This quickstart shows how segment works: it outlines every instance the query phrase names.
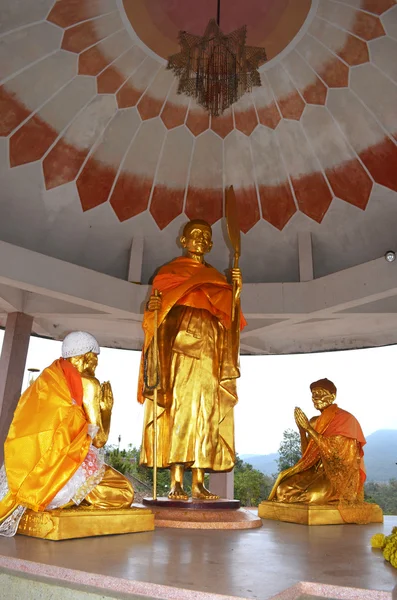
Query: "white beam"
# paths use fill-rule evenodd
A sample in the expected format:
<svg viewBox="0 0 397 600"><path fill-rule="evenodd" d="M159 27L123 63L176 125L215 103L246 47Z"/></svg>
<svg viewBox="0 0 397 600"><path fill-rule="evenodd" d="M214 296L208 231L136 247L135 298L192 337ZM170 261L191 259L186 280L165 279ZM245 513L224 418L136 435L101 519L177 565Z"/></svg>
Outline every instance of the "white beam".
<svg viewBox="0 0 397 600"><path fill-rule="evenodd" d="M267 283L247 284L243 287L242 298L242 303L245 315L271 315L282 318L286 315L307 318L312 318L314 313L324 312L326 314L343 310L392 296L397 294L397 261L393 263L387 263L383 257L312 281L292 283Z"/></svg>
<svg viewBox="0 0 397 600"><path fill-rule="evenodd" d="M148 291L148 286L134 285L128 282L41 254L0 241L0 283L54 298L71 302L97 310L101 310L114 314L134 314L139 315Z"/></svg>
<svg viewBox="0 0 397 600"><path fill-rule="evenodd" d="M25 295L23 291L19 289L12 287L4 285L0 285L0 307L4 308L6 312L23 312L25 299Z"/></svg>
<svg viewBox="0 0 397 600"><path fill-rule="evenodd" d="M379 319L374 302L397 296L397 263L388 263L382 258L321 278L303 282L244 284L242 302L245 315L250 322L250 330L241 334L241 347L243 351L257 354L277 352L287 346L290 352L319 349L336 335L338 345L349 347L369 346L379 332L382 339L397 340L397 334L386 335L386 321ZM147 285L137 285L5 243L0 241L0 289L7 298L8 305L4 308L0 301L0 313L9 311L16 305L35 318L34 331L57 338L73 327L92 330L104 343L121 347L139 347L142 337L141 324L143 308L149 289ZM361 306L361 314L366 303L372 307L364 320L356 322L356 316L349 313L342 321L340 311ZM262 325L254 330L255 318L262 319ZM355 337L343 342L343 331ZM382 302L383 311L394 303ZM266 325L265 319L273 319L275 323ZM334 326L324 324L327 320L334 320ZM318 320L318 326L313 327L312 320ZM338 326L340 320L344 325Z"/></svg>

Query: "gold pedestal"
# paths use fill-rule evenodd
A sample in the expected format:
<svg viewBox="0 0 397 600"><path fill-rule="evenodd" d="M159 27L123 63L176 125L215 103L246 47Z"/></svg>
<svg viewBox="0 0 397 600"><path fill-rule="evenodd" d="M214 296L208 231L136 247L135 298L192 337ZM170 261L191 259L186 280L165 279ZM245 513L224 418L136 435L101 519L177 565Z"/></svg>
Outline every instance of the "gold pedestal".
<svg viewBox="0 0 397 600"><path fill-rule="evenodd" d="M309 525L333 525L345 523L336 505L318 505L298 503L285 503L269 501L263 501L258 508L258 514L260 518ZM383 513L381 508L375 504L366 504L366 511L368 511L369 522L374 523L383 523ZM350 506L349 511L353 514L354 508ZM363 509L357 508L358 516Z"/></svg>
<svg viewBox="0 0 397 600"><path fill-rule="evenodd" d="M39 512L27 510L21 519L17 533L33 537L52 540L60 540L85 537L150 531L154 530L154 516L151 510L145 508L113 509L104 510L76 507L76 508Z"/></svg>

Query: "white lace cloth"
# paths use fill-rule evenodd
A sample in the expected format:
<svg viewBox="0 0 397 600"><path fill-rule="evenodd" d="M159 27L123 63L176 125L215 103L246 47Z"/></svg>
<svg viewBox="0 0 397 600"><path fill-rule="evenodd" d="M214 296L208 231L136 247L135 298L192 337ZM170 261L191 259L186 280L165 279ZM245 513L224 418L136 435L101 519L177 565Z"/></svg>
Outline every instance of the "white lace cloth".
<svg viewBox="0 0 397 600"><path fill-rule="evenodd" d="M46 510L53 510L59 508L72 501L77 505L99 484L104 475L106 467L103 457L103 449L98 449L91 445L87 455L85 459L75 473L49 504L47 505ZM0 536L12 537L16 534L20 521L26 509L27 508L19 504L15 509L0 525ZM4 464L0 470L0 500L3 499L9 490ZM98 427L89 424L88 434L93 438L98 430Z"/></svg>
<svg viewBox="0 0 397 600"><path fill-rule="evenodd" d="M59 508L72 501L77 505L98 485L103 477L105 470L105 466L103 458L103 452L91 445L88 453L82 464L71 478L47 506L46 509L51 510Z"/></svg>
<svg viewBox="0 0 397 600"><path fill-rule="evenodd" d="M4 519L0 525L0 535L7 537L11 537L15 535L18 528L19 523L26 509L26 508L20 505L5 519ZM7 479L4 464L3 464L0 470L0 500L2 500L9 491Z"/></svg>

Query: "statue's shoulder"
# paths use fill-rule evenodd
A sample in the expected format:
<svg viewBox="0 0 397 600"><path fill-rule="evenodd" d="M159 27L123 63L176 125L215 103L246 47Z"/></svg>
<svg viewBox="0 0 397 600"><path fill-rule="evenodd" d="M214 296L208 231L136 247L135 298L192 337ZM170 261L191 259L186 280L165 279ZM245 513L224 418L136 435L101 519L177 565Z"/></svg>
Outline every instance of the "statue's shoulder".
<svg viewBox="0 0 397 600"><path fill-rule="evenodd" d="M89 388L97 390L101 388L101 385L99 381L96 377L91 375L88 373L83 372L81 376L82 380L83 388L87 389Z"/></svg>

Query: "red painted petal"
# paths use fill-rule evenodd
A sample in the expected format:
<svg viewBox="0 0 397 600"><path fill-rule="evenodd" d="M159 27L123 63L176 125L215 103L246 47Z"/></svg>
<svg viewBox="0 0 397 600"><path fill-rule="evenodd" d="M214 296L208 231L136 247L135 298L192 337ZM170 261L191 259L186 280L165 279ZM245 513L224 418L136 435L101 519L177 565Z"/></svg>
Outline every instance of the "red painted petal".
<svg viewBox="0 0 397 600"><path fill-rule="evenodd" d="M261 204L263 218L279 230L282 230L291 218L297 211L288 181L277 186L259 186L259 193Z"/></svg>
<svg viewBox="0 0 397 600"><path fill-rule="evenodd" d="M57 143L43 161L43 167L46 189L51 189L67 183L74 180L88 153L88 149L80 150L68 143L62 138Z"/></svg>
<svg viewBox="0 0 397 600"><path fill-rule="evenodd" d="M143 212L147 209L151 190L153 183L152 179L142 177L126 173L121 173L118 179L110 200L110 203L120 221L125 221Z"/></svg>
<svg viewBox="0 0 397 600"><path fill-rule="evenodd" d="M385 137L383 141L359 153L360 158L369 171L376 182L397 192L397 147L389 138Z"/></svg>
<svg viewBox="0 0 397 600"><path fill-rule="evenodd" d="M203 219L212 225L222 217L223 209L223 193L221 189L217 190L211 189L201 189L189 187L187 197L185 213L191 219Z"/></svg>
<svg viewBox="0 0 397 600"><path fill-rule="evenodd" d="M49 125L39 117L35 115L24 124L19 130L14 133L10 139L10 163L11 167L33 162L42 158L42 157L58 136L58 133Z"/></svg>
<svg viewBox="0 0 397 600"><path fill-rule="evenodd" d="M160 229L162 230L178 216L182 213L185 190L183 189L171 189L164 185L156 185L153 194L151 203L150 212Z"/></svg>
<svg viewBox="0 0 397 600"><path fill-rule="evenodd" d="M372 181L360 163L357 159L354 159L331 169L326 169L325 173L334 193L337 197L350 203L364 210L367 205L373 185Z"/></svg>
<svg viewBox="0 0 397 600"><path fill-rule="evenodd" d="M291 179L292 183L299 208L302 212L314 220L320 223L325 215L332 201L332 195L326 182L324 177L320 172L300 176Z"/></svg>

